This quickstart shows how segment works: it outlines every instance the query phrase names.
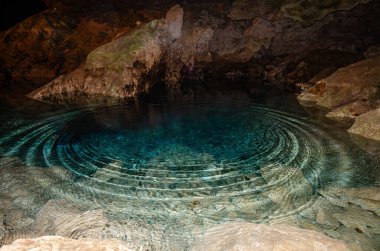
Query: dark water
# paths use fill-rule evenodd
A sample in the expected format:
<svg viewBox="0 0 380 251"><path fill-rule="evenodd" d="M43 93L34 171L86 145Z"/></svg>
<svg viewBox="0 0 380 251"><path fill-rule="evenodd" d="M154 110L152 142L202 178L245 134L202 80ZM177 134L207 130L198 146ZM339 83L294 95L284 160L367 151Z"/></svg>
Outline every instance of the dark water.
<svg viewBox="0 0 380 251"><path fill-rule="evenodd" d="M147 249L179 250L186 249L193 238L210 226L225 221L239 220L262 223L293 223L305 227L303 220L316 224L315 220L306 217L310 212L315 213L322 204L329 210L328 204L323 204L320 191L331 187L344 188L379 187L379 144L349 135L340 125L314 119L296 105L282 106L280 100L268 104L259 103L244 96L217 96L170 101L161 99L125 105L95 106L72 109L52 107L48 105L27 106L15 108L4 108L1 115L0 142L3 176L12 179L12 169L22 166L21 170L39 170L28 174L28 178L48 185L37 186L30 196L38 196L38 202L25 205L15 202L21 196L29 196L23 192L16 192L10 207L20 207L31 219L48 200L64 199L84 211L100 208L109 221L123 222L126 227L110 230L107 236L122 239L134 247L150 247ZM366 245L377 247L376 238L380 233L374 232L371 236L357 237ZM24 191L30 189L21 185L12 185L3 186L3 195L9 193L9 189ZM347 230L334 229L330 236L343 239Z"/></svg>

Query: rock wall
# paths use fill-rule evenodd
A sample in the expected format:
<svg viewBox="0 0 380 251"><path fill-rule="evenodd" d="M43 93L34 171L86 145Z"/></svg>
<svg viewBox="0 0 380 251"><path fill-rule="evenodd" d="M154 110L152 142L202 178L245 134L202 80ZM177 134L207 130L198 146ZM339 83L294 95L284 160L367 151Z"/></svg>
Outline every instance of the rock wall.
<svg viewBox="0 0 380 251"><path fill-rule="evenodd" d="M154 6L147 10L145 6L134 7L126 5L123 1L107 1L107 4L102 1L45 1L49 9L28 18L6 31L0 33L0 77L1 83L0 87L6 83L11 86L25 86L31 88L47 83L62 74L68 73L74 70L85 61L89 52L136 27L136 22L146 22L163 15L167 8L164 4L158 8Z"/></svg>
<svg viewBox="0 0 380 251"><path fill-rule="evenodd" d="M135 36L146 28L145 23L164 16L168 6L173 5L173 1L137 3L133 4L115 0L107 4L94 0L87 3L79 1L70 7L69 1L46 1L50 10L30 18L36 23L44 21L49 12L51 22L46 25L40 24L31 25L33 32L26 29L27 20L1 35L0 46L0 61L3 65L0 69L0 79L24 80L39 83L49 82L59 75L66 74L81 65L74 73L60 77L52 82L57 87L52 88L52 84L46 85L47 90L35 96L36 92L29 96L42 100L47 94L61 98L64 92L120 97L134 97L149 91L156 82L165 82L168 90L181 90L185 87L203 87L211 83L226 83L231 86L239 86L248 89L260 86L272 85L288 90L297 91L297 83L315 84L319 80L328 76L340 67L353 63L364 58L364 52L370 47L380 42L380 27L374 22L380 13L380 2L368 0L346 1L301 1L297 0L251 1L240 0L230 1L199 1L183 2L180 13L167 14L166 19L171 24L166 26L159 20L157 24L164 33L172 33L170 38L166 35L159 35L155 44L160 44L160 53L154 55L154 68L144 66L149 59L139 60L146 63L129 66L129 70L110 71L110 67L93 66L93 56L106 48L100 44L109 43L113 54L133 54L136 48L123 46L122 40ZM95 26L97 31L88 35L83 35L89 25ZM21 46L22 36L30 36L34 34L39 38L28 38L26 43ZM96 57L97 64L107 64L105 57ZM57 32L56 44L46 45ZM35 41L37 48L27 48L31 41ZM45 28L52 26L48 35L43 35ZM58 87L57 82L67 82L65 87ZM76 84L77 80L88 84ZM173 21L178 15L183 17ZM136 76L126 78L127 74ZM54 12L60 15L55 18Z"/></svg>

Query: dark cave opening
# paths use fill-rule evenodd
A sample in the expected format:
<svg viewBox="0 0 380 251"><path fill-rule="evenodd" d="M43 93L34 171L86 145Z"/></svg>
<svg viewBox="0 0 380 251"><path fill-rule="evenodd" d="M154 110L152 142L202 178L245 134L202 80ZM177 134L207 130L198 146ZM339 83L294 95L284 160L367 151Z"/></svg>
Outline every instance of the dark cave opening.
<svg viewBox="0 0 380 251"><path fill-rule="evenodd" d="M40 12L47 9L47 6L40 0L4 0L1 2L0 19L0 32L8 29L28 17L32 15Z"/></svg>

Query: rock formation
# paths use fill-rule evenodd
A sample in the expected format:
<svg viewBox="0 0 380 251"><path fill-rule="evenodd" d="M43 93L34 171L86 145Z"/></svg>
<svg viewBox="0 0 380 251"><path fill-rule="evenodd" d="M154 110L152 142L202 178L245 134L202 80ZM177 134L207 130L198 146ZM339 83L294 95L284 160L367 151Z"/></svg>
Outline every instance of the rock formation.
<svg viewBox="0 0 380 251"><path fill-rule="evenodd" d="M106 96L121 98L135 97L143 93L147 93L159 76L160 70L160 63L165 52L167 42L179 37L182 30L183 10L177 5L170 9L166 16L166 19L154 20L148 23L128 34L120 37L96 49L89 54L84 65L69 74L61 76L39 89L29 94L29 97L42 100L46 98L61 96L63 99L65 96L88 95Z"/></svg>
<svg viewBox="0 0 380 251"><path fill-rule="evenodd" d="M331 239L315 231L305 230L285 225L272 225L270 226L251 223L235 222L219 224L218 225L206 231L206 233L193 243L190 250L194 251L199 250L219 251L224 250L237 250L241 251L256 250L268 251L277 250L303 250L307 251L312 250L332 250L336 251L341 250L349 250L347 246L341 241Z"/></svg>
<svg viewBox="0 0 380 251"><path fill-rule="evenodd" d="M380 108L378 108L378 109L367 112L359 116L358 117L353 125L348 131L351 133L357 134L365 137L380 141Z"/></svg>
<svg viewBox="0 0 380 251"><path fill-rule="evenodd" d="M319 81L313 86L298 96L301 103L306 106L313 106L315 105L325 107L331 110L326 116L332 118L346 118L357 119L356 124L348 131L365 137L380 140L379 116L378 107L380 107L380 87L379 83L380 77L380 56L374 56L340 69L335 72L331 75ZM373 111L370 110L377 109Z"/></svg>
<svg viewBox="0 0 380 251"><path fill-rule="evenodd" d="M45 1L49 9L28 18L6 31L0 33L0 79L3 78L3 82L12 82L12 86L25 86L30 90L32 84L39 86L52 80L58 76L72 71L85 61L88 53L98 47L110 41L121 34L129 31L136 26L136 21L145 22L162 15L163 10L158 10L153 6L147 11L143 5L136 9L126 5L121 1L108 2L96 1L90 5L90 1Z"/></svg>
<svg viewBox="0 0 380 251"><path fill-rule="evenodd" d="M123 242L115 240L106 240L86 239L82 239L78 240L57 236L44 236L39 238L29 239L21 239L17 240L11 244L3 246L0 250L3 251L21 251L34 250L38 251L55 250L67 251L71 250L86 251L84 250L103 251L132 251L132 249L127 248Z"/></svg>
<svg viewBox="0 0 380 251"><path fill-rule="evenodd" d="M323 4L313 1L247 1L237 0L232 3L213 1L201 4L197 2L185 2L182 7L172 11L166 15L166 26L162 21L151 21L158 17L165 17L166 6L173 4L170 0L163 2L160 6L155 2L137 4L125 3L115 0L107 4L95 0L87 2L57 1L46 1L50 9L26 20L0 35L0 63L0 78L7 82L11 79L16 83L22 80L40 84L48 82L59 75L65 74L29 96L40 100L49 95L55 100L65 97L63 93L69 92L73 95L90 95L121 97L133 97L149 92L156 83L165 82L167 91L186 88L203 88L208 85L226 83L230 86L239 86L248 89L267 84L295 91L297 82L313 84L332 73L338 68L362 59L366 50L380 41L380 28L371 21L379 15L380 5L377 1L364 0L360 1L329 1ZM98 54L107 51L109 57L136 53L136 48L125 46L132 37L143 35L148 27L157 24L157 37L150 33L142 46L135 65L129 65L126 58L127 69L121 69ZM36 47L27 46L24 41L33 41ZM125 13L119 10L125 7ZM146 56L142 51L149 52ZM171 38L165 34L170 33Z"/></svg>

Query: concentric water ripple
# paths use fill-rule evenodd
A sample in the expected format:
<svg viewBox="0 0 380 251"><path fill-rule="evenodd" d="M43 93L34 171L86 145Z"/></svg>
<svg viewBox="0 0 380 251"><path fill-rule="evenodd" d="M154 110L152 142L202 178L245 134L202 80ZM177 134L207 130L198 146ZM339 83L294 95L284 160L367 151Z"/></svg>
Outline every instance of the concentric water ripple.
<svg viewBox="0 0 380 251"><path fill-rule="evenodd" d="M161 104L152 104L146 113L129 107L121 106L82 109L59 114L28 125L22 124L2 136L0 140L0 145L7 150L5 155L18 156L30 166L50 167L61 166L77 176L79 182L87 181L86 189L102 193L108 193L122 197L155 200L194 200L194 198L230 198L263 194L267 191L273 191L273 187L283 187L294 205L293 210L303 206L312 199L315 189L320 186L319 172L328 165L325 152L338 156L339 165L347 165L347 158L342 151L321 128L299 117L256 104L229 101L223 102L190 103L184 102L171 107ZM294 175L298 180L300 175L306 179L295 186L288 184ZM296 198L299 192L310 193L299 202Z"/></svg>

